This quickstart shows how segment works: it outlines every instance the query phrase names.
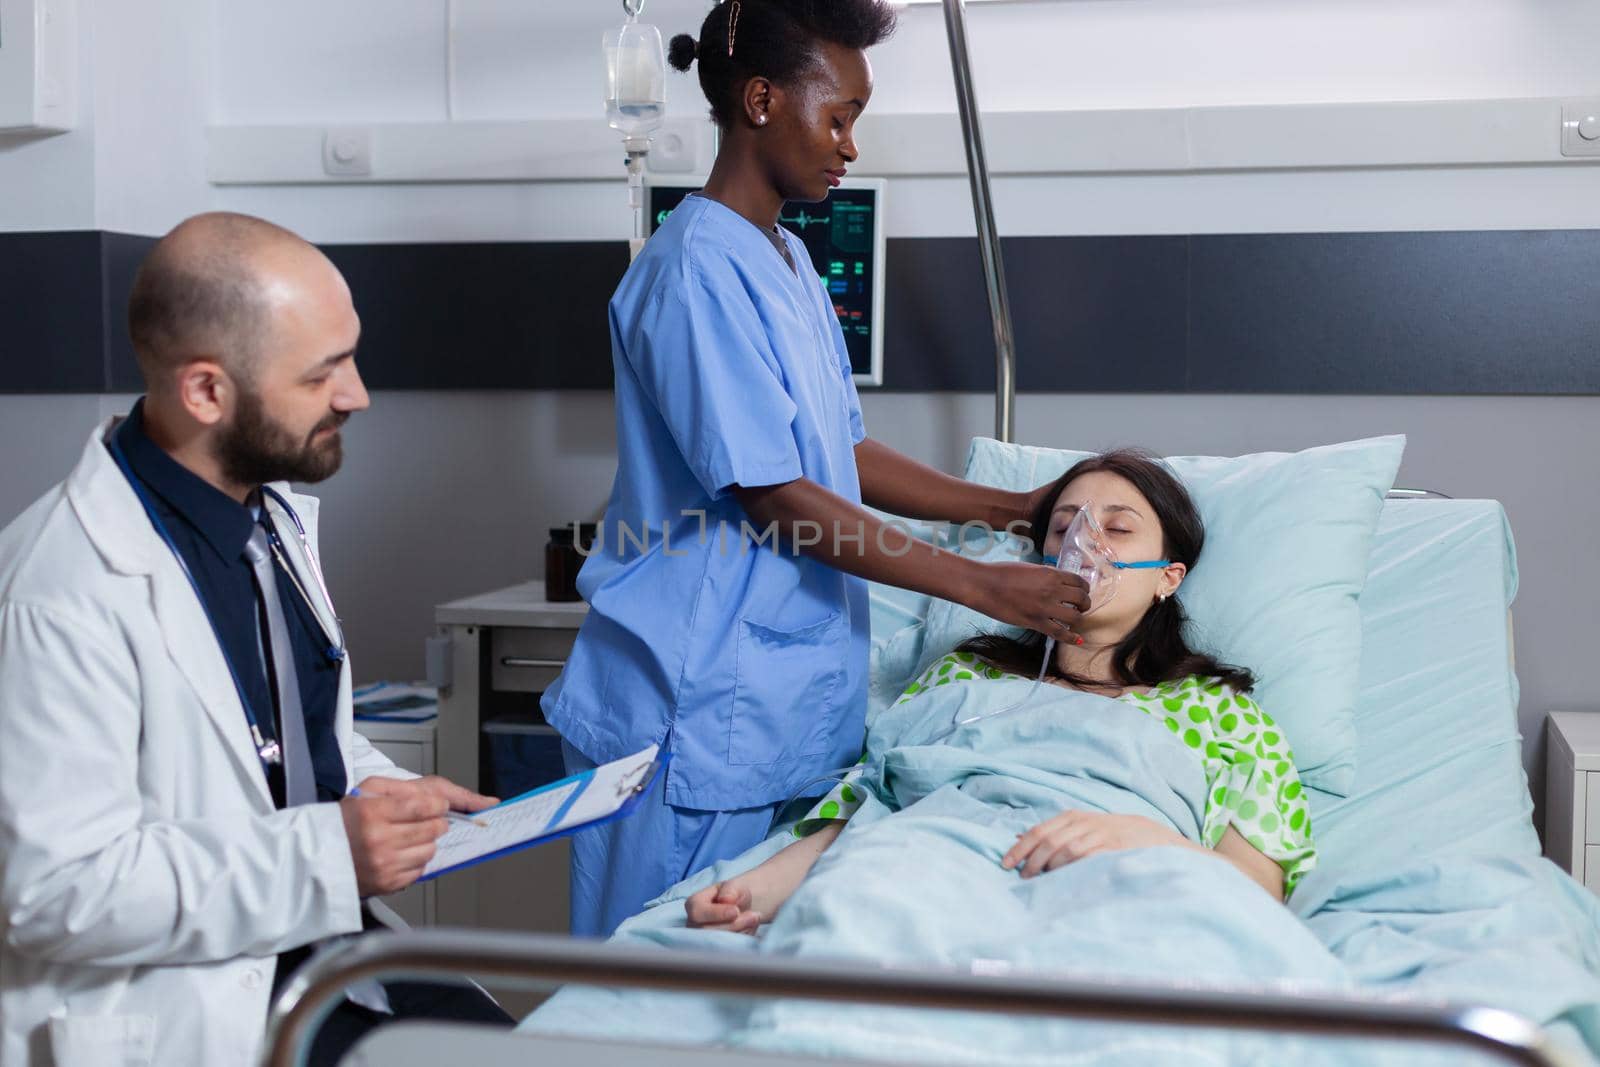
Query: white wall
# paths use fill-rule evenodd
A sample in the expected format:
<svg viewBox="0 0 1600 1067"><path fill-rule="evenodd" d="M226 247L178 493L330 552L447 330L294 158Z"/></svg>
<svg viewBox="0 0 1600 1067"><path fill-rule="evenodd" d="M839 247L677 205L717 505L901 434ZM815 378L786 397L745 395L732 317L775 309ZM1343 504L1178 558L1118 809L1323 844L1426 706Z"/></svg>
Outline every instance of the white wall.
<svg viewBox="0 0 1600 1067"><path fill-rule="evenodd" d="M23 133L0 133L0 233L94 228L94 109L92 105L93 75L91 64L80 59L78 66L78 125L69 133L46 136ZM80 46L86 55L94 44L89 19L80 18Z"/></svg>
<svg viewBox="0 0 1600 1067"><path fill-rule="evenodd" d="M80 129L62 137L0 144L0 229L100 228L157 234L191 212L217 206L261 213L322 241L619 239L630 225L620 181L402 186L211 187L204 182L204 124L601 116L598 36L621 12L594 0L456 0L454 91L447 83L447 0L285 0L269 5L207 0L81 0L85 111ZM983 5L969 12L980 101L989 109L1107 108L1600 94L1592 43L1600 38L1600 4L1573 0L1056 0ZM384 394L348 428L348 468L328 487L325 555L364 677L415 675L434 602L538 574L546 526L590 515L603 503L614 458L609 396L597 394ZM1506 502L1523 552L1518 634L1528 766L1538 766L1546 708L1595 708L1583 664L1596 641L1600 579L1587 536L1600 519L1592 490L1600 398L1021 397L1017 435L1026 442L1083 445L1140 442L1171 453L1287 448L1379 432L1411 434L1402 481ZM1571 165L1007 178L995 186L1000 228L1016 234L1600 227L1599 170ZM0 450L29 458L0 472L0 521L66 470L94 418L127 398L0 398ZM877 395L864 401L874 435L951 470L970 436L991 429L989 397ZM939 12L913 8L893 41L877 51L874 113L917 112L954 107ZM970 200L963 179L897 180L887 222L896 237L971 234ZM651 0L645 13L668 34L698 28L703 0ZM669 112L690 117L705 110L692 77L672 76ZM862 127L862 173L871 173L871 112Z"/></svg>
<svg viewBox="0 0 1600 1067"><path fill-rule="evenodd" d="M237 4L207 0L159 0L137 3L96 0L85 5L92 20L93 52L89 62L94 91L95 129L95 229L140 234L162 233L186 216L211 207L211 186L206 182L203 128L210 118L215 15Z"/></svg>

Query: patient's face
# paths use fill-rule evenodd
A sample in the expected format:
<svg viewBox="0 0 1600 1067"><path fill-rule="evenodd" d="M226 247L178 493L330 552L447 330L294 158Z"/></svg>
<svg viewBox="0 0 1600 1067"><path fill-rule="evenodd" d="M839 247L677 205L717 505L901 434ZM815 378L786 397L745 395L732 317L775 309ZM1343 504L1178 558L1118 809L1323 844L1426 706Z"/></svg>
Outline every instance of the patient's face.
<svg viewBox="0 0 1600 1067"><path fill-rule="evenodd" d="M1045 555L1058 556L1064 534L1080 508L1092 501L1095 517L1105 532L1106 540L1120 562L1136 562L1163 558L1164 534L1151 504L1128 480L1114 473L1101 471L1086 474L1068 483L1056 500L1044 546ZM1099 628L1131 628L1154 603L1158 594L1172 584L1161 569L1119 571L1116 594L1107 600L1096 594L1087 620Z"/></svg>

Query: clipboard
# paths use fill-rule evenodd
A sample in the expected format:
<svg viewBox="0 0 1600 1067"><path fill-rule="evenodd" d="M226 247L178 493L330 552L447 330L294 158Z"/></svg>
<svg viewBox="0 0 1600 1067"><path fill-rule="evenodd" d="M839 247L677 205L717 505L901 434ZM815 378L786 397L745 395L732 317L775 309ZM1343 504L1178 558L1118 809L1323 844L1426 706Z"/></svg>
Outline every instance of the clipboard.
<svg viewBox="0 0 1600 1067"><path fill-rule="evenodd" d="M660 775L671 756L652 745L638 753L531 790L462 820L453 821L448 831L439 839L437 852L418 881L426 881L624 817L632 812Z"/></svg>

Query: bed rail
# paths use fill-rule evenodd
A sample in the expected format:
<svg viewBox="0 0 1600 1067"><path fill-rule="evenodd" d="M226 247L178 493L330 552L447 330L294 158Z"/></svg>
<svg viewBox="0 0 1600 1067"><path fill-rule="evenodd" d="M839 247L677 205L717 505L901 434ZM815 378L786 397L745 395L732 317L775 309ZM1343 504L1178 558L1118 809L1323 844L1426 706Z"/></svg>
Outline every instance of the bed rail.
<svg viewBox="0 0 1600 1067"><path fill-rule="evenodd" d="M1430 489L1405 488L1396 486L1386 492L1386 499L1443 499L1448 500L1454 498L1442 492Z"/></svg>
<svg viewBox="0 0 1600 1067"><path fill-rule="evenodd" d="M572 938L494 932L435 930L392 934L371 934L322 950L290 979L270 1015L262 1063L268 1067L300 1067L315 1030L347 985L358 980L458 976L493 978L540 988L568 983L741 996L776 996L859 1003L864 1000L895 1006L1144 1023L1417 1041L1473 1049L1528 1067L1577 1067L1577 1062L1529 1019L1498 1009L1439 1002L1425 1003L1293 993L1281 987L1220 987L1197 984L1144 985L1079 981L1003 973L983 974L873 967L631 947Z"/></svg>

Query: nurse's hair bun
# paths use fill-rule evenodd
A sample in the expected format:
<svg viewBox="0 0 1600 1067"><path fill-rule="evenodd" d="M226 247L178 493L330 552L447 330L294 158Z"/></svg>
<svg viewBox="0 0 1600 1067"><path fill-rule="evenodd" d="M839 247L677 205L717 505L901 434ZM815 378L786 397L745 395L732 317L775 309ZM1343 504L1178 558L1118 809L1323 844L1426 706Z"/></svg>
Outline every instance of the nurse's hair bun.
<svg viewBox="0 0 1600 1067"><path fill-rule="evenodd" d="M714 122L726 132L745 114L739 92L752 76L759 76L786 88L799 88L828 69L822 59L822 45L831 44L862 51L887 38L896 25L896 12L890 0L718 0L703 19L697 41L685 33L671 39L668 56L673 68L686 72L694 64Z"/></svg>
<svg viewBox="0 0 1600 1067"><path fill-rule="evenodd" d="M698 55L698 45L694 38L687 34L679 34L670 39L667 55L668 62L675 69L681 72L688 71Z"/></svg>

